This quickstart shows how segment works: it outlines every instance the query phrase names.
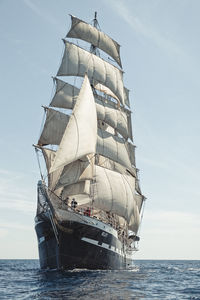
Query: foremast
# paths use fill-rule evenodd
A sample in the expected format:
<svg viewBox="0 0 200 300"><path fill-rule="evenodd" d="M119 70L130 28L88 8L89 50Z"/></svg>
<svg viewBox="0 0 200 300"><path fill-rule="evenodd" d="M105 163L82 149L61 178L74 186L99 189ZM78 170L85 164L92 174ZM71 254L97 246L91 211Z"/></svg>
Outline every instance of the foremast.
<svg viewBox="0 0 200 300"><path fill-rule="evenodd" d="M120 55L120 47L118 43L97 29L98 22L96 12L92 26L71 15L72 23L71 28L66 37L80 39L91 44L89 52L64 39L65 49L62 61L56 77L54 79L56 86L55 94L49 106L45 108L46 120L36 148L41 150L45 159L48 177L48 189L53 192L64 201L67 197L71 198L76 197L79 207L90 206L95 214L106 221L114 218L117 227L127 228L137 234L139 226L144 197L141 192L135 160L135 147L133 143L131 116L128 91L123 85L123 74ZM85 77L81 88L61 80L59 76ZM100 50L105 52L114 59L120 68L98 57ZM65 113L59 110L65 108ZM71 113L67 113L70 109Z"/></svg>
<svg viewBox="0 0 200 300"><path fill-rule="evenodd" d="M97 46L96 46L92 44L91 44L90 48L90 52L97 55ZM93 24L94 28L97 28L99 24L98 25L97 16L97 12L95 12L94 19L93 20Z"/></svg>

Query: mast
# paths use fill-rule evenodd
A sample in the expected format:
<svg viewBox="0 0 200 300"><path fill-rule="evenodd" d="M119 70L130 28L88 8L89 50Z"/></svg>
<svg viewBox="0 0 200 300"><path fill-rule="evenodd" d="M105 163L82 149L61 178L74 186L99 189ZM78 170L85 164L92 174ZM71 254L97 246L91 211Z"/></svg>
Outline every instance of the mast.
<svg viewBox="0 0 200 300"><path fill-rule="evenodd" d="M97 27L98 22L97 19L97 12L95 12L95 15L93 21L93 25L96 29Z"/></svg>
<svg viewBox="0 0 200 300"><path fill-rule="evenodd" d="M96 46L92 44L91 43L90 52L96 55L98 54L99 56L99 50L98 52L97 46ZM98 25L97 17L97 13L96 11L94 17L93 21L93 25L96 29Z"/></svg>

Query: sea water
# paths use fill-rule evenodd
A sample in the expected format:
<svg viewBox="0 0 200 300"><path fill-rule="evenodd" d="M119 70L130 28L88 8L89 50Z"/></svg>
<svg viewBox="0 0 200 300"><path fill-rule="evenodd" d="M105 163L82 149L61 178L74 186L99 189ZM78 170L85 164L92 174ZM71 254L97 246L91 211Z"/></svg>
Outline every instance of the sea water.
<svg viewBox="0 0 200 300"><path fill-rule="evenodd" d="M134 267L128 270L110 270L105 271L99 270L88 270L58 271L54 270L50 271L44 271L40 270L38 260L0 260L0 299L42 299L40 300L49 299L105 299L138 299L179 299L177 300L187 299L200 300L200 261L183 261L141 260L136 260Z"/></svg>

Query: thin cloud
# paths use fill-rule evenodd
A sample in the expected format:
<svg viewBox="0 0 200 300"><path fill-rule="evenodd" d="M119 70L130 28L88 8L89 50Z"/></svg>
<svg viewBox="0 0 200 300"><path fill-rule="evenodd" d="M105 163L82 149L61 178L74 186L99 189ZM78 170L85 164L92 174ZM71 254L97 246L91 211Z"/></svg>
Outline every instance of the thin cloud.
<svg viewBox="0 0 200 300"><path fill-rule="evenodd" d="M1 169L0 172L0 208L3 209L13 210L20 211L24 213L31 213L36 210L35 209L35 204L33 200L32 202L33 191L29 189L29 185L26 186L26 176L24 174L5 170Z"/></svg>
<svg viewBox="0 0 200 300"><path fill-rule="evenodd" d="M168 54L169 52L172 54L180 57L185 58L186 55L182 48L173 41L168 38L162 33L162 35L151 26L144 23L138 16L134 15L132 11L130 11L130 8L126 5L124 1L120 0L111 0L106 2L106 4L109 4L119 15L136 33L150 40L159 47L166 51Z"/></svg>
<svg viewBox="0 0 200 300"><path fill-rule="evenodd" d="M7 236L8 232L7 230L3 228L4 229L0 228L0 238L5 238L3 237Z"/></svg>
<svg viewBox="0 0 200 300"><path fill-rule="evenodd" d="M199 216L197 213L193 213L177 211L173 210L167 211L158 210L160 211L153 211L149 210L147 214L146 212L145 218L145 222L151 222L151 224L155 224L155 227L165 226L165 228L167 223L167 228L170 228L170 233L171 231L171 227L172 227L176 228L177 226L182 228L183 232L186 228L191 227L198 228L199 231L200 229L200 221ZM160 225L158 226L158 222Z"/></svg>
<svg viewBox="0 0 200 300"><path fill-rule="evenodd" d="M34 227L28 226L23 224L15 223L1 222L0 225L1 228L3 228L3 230L8 229L23 230L27 231L31 230L32 232L33 228Z"/></svg>
<svg viewBox="0 0 200 300"><path fill-rule="evenodd" d="M172 211L147 211L145 214L145 222L149 227L144 229L145 235L152 235L152 232L156 236L172 236L178 240L182 239L182 238L187 236L191 236L195 237L200 235L200 222L199 215L195 213L191 213L176 211L170 210ZM198 242L199 247L200 247L200 243Z"/></svg>
<svg viewBox="0 0 200 300"><path fill-rule="evenodd" d="M191 248L192 250L192 255L193 259L199 259L200 247L200 240L196 237L200 236L200 224L199 215L196 213L180 212L182 211L172 210L165 211L159 210L160 211L145 210L145 216L144 221L142 224L141 230L139 235L141 236L141 242L140 246L141 250L137 255L137 258L145 258L149 259L153 258L160 259L191 259Z"/></svg>
<svg viewBox="0 0 200 300"><path fill-rule="evenodd" d="M41 6L40 9L35 3L34 1L34 3L30 0L24 0L25 5L30 9L37 15L41 18L46 20L49 23L57 27L60 31L62 33L63 31L59 25L59 24L55 18L46 11L41 10Z"/></svg>
<svg viewBox="0 0 200 300"><path fill-rule="evenodd" d="M146 157L140 157L140 161L144 163L145 164L158 168L162 169L166 169L168 170L172 168L170 164L166 161L159 161L157 158L157 160Z"/></svg>
<svg viewBox="0 0 200 300"><path fill-rule="evenodd" d="M19 211L27 214L28 213L32 213L36 210L35 206L36 205L32 203L27 201L17 200L12 199L8 197L7 196L7 201L0 202L0 206L1 210L4 209L11 211L12 210Z"/></svg>

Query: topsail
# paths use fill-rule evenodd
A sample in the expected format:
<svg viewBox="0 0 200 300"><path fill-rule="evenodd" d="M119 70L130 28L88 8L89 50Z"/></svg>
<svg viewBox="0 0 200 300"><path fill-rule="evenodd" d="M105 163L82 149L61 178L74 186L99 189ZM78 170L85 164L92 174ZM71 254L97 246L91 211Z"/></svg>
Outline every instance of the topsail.
<svg viewBox="0 0 200 300"><path fill-rule="evenodd" d="M120 102L124 105L124 95L123 76L122 71L116 67L107 62L95 55L79 47L74 44L64 41L65 47L64 55L62 60L61 65L58 71L57 76L79 76L83 77L87 72L88 78L92 81L96 81L106 86L119 98Z"/></svg>
<svg viewBox="0 0 200 300"><path fill-rule="evenodd" d="M121 68L120 49L120 45L115 41L107 35L91 25L73 16L71 16L72 21L71 28L67 35L67 37L81 39L90 43L96 47L97 47L110 55L119 65Z"/></svg>

